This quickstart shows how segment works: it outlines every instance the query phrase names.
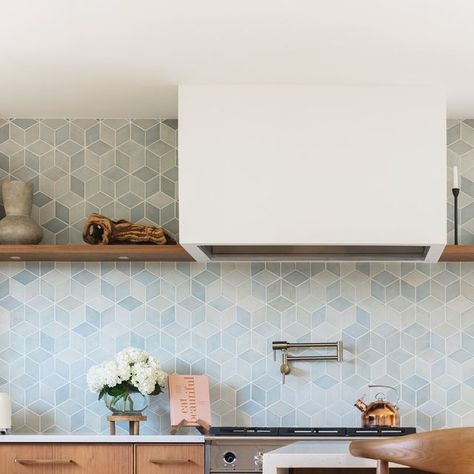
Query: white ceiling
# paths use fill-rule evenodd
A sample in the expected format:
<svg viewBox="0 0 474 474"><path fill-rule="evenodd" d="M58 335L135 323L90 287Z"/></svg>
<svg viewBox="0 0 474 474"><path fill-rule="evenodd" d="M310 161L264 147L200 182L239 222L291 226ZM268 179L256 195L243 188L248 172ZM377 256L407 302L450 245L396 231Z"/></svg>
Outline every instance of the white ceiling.
<svg viewBox="0 0 474 474"><path fill-rule="evenodd" d="M311 83L334 84L440 84L446 88L449 117L474 117L474 0L81 0L1 0L0 5L0 115L7 117L147 117L151 116L172 117L177 115L177 83Z"/></svg>

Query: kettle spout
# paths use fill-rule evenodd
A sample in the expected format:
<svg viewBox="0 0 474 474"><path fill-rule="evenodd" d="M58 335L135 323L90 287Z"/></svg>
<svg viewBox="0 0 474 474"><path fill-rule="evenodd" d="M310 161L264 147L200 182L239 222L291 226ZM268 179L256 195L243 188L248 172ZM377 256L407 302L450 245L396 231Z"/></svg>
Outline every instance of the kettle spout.
<svg viewBox="0 0 474 474"><path fill-rule="evenodd" d="M368 407L366 403L361 399L359 399L355 402L354 406L360 410L360 411L364 413L367 411Z"/></svg>

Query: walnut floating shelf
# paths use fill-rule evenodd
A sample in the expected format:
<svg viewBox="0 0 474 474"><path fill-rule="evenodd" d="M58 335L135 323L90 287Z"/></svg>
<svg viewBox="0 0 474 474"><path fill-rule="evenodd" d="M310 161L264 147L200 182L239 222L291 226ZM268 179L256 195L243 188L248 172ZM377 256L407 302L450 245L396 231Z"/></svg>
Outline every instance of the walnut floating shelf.
<svg viewBox="0 0 474 474"><path fill-rule="evenodd" d="M79 244L77 245L0 245L0 261L62 261L66 262L77 261L133 261L156 262L181 262L185 261L190 262L194 261L192 257L179 245L93 245Z"/></svg>
<svg viewBox="0 0 474 474"><path fill-rule="evenodd" d="M474 245L447 245L444 250L440 258L440 262L474 262Z"/></svg>

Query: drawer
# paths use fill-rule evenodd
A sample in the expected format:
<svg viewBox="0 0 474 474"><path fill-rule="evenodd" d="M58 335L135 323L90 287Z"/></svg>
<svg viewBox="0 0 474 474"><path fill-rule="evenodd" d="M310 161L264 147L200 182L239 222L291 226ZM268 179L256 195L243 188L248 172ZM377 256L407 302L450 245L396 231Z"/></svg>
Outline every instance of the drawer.
<svg viewBox="0 0 474 474"><path fill-rule="evenodd" d="M5 474L52 474L53 449L52 445L44 444L2 444L0 447L0 473Z"/></svg>
<svg viewBox="0 0 474 474"><path fill-rule="evenodd" d="M64 464L54 464L54 474L132 474L132 459L133 450L131 445L123 445L115 444L111 445L103 444L96 444L92 445L84 444L58 444L53 447L54 458L72 462Z"/></svg>
<svg viewBox="0 0 474 474"><path fill-rule="evenodd" d="M136 470L136 474L204 474L204 447L201 445L187 445L189 444L177 445L158 445L136 446L135 458Z"/></svg>
<svg viewBox="0 0 474 474"><path fill-rule="evenodd" d="M132 474L133 463L132 458L133 450L131 445L76 444L6 444L0 446L0 474Z"/></svg>

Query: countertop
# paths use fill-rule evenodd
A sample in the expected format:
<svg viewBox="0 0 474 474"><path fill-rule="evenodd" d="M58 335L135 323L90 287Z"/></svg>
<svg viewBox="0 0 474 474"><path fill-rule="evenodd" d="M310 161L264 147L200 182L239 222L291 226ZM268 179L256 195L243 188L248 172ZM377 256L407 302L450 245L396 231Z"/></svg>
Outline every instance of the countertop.
<svg viewBox="0 0 474 474"><path fill-rule="evenodd" d="M350 440L332 441L334 440L319 440L317 441L299 441L267 453L263 454L263 474L287 474L289 468L315 468L319 467L332 468L360 468L365 467L374 468L376 465L376 461L368 459L353 457L348 451ZM392 463L390 467L404 467Z"/></svg>
<svg viewBox="0 0 474 474"><path fill-rule="evenodd" d="M128 435L76 435L72 434L68 435L54 435L34 434L28 435L12 434L10 435L0 435L0 443L142 443L167 444L204 443L204 436L196 435L138 435L134 436Z"/></svg>

